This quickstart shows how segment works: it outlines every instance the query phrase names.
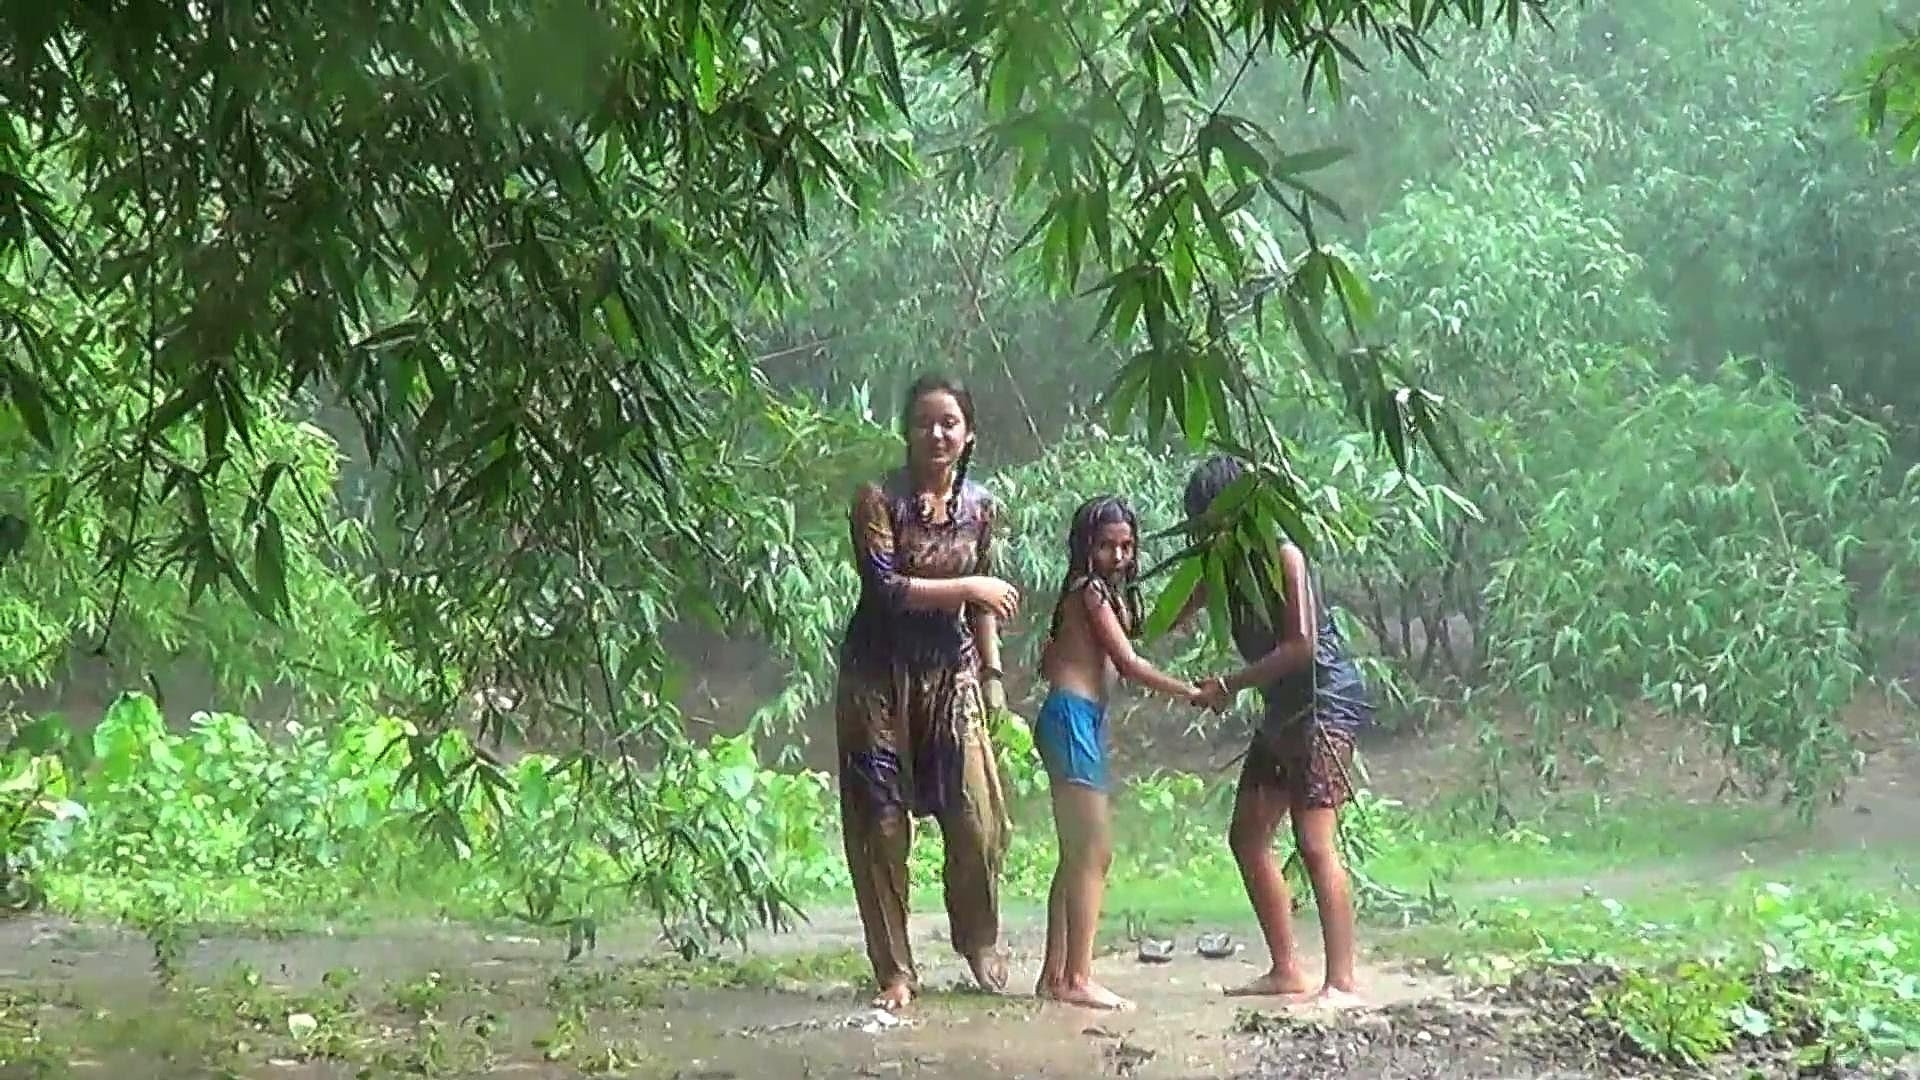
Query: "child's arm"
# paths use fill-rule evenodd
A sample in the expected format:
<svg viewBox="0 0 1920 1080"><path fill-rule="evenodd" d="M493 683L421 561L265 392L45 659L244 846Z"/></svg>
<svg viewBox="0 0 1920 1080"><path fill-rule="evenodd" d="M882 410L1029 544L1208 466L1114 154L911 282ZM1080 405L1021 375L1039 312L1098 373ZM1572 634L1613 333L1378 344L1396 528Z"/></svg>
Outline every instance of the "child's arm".
<svg viewBox="0 0 1920 1080"><path fill-rule="evenodd" d="M1227 693L1234 694L1250 687L1268 685L1309 666L1312 660L1315 640L1314 614L1316 610L1303 554L1296 545L1288 543L1281 546L1280 559L1283 575L1288 623L1280 628L1279 641L1273 650L1250 665L1221 680Z"/></svg>
<svg viewBox="0 0 1920 1080"><path fill-rule="evenodd" d="M1198 688L1191 683L1165 674L1136 653L1113 608L1098 588L1088 587L1080 590L1089 624L1097 644L1112 662L1122 678L1169 696L1191 700L1199 694Z"/></svg>

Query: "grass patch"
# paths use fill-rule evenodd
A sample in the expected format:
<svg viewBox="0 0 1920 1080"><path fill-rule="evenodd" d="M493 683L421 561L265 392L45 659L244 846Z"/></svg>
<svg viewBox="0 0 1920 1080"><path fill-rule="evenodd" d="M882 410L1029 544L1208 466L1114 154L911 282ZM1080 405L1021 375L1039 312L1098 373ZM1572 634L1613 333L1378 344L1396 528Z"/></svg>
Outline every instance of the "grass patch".
<svg viewBox="0 0 1920 1080"><path fill-rule="evenodd" d="M1364 919L1368 889L1399 891L1418 898L1430 892L1483 892L1521 882L1536 888L1557 883L1572 888L1606 874L1661 868L1684 874L1686 861L1777 841L1793 827L1769 807L1651 802L1624 806L1594 799L1544 807L1524 824L1497 834L1476 829L1454 814L1402 812L1397 806L1376 804L1350 817L1349 828L1368 850L1358 869ZM1245 924L1251 917L1239 876L1227 847L1225 817L1186 830L1192 845L1177 861L1165 852L1117 853L1105 905L1111 923L1130 919L1157 932L1201 924ZM1277 851L1283 860L1292 851L1291 837L1280 838ZM1376 910L1372 913L1402 922L1400 909Z"/></svg>
<svg viewBox="0 0 1920 1080"><path fill-rule="evenodd" d="M1408 819L1409 829L1391 835L1368 868L1378 879L1406 888L1418 888L1433 880L1444 887L1523 881L1583 880L1610 873L1649 867L1770 843L1790 835L1796 827L1775 809L1751 804L1696 804L1677 801L1620 802L1591 798L1545 805L1521 825L1495 833L1448 814L1417 815Z"/></svg>
<svg viewBox="0 0 1920 1080"><path fill-rule="evenodd" d="M1459 815L1430 811L1409 812L1390 801L1366 800L1345 815L1365 896L1388 890L1424 895L1431 887L1472 891L1481 884L1580 878L1764 843L1787 828L1775 811L1750 805L1620 804L1593 797L1541 808L1520 826L1495 835ZM84 918L117 918L140 924L155 918L189 927L244 927L253 932L299 932L440 919L511 933L529 926L501 907L498 891L477 887L464 866L436 864L372 875L351 868L232 876L151 867L141 874L51 868L41 876L51 907ZM1166 773L1133 780L1115 797L1115 857L1108 910L1148 921L1194 922L1245 918L1244 896L1225 841L1231 786L1189 774ZM1028 799L1016 808L1016 831L1002 882L1008 904L1043 906L1057 855L1048 805ZM943 861L938 829L918 828L910 872L916 881L937 882ZM635 913L614 891L602 891L589 914L604 926ZM849 906L850 890L831 887L797 898L811 910ZM837 843L808 856L840 865Z"/></svg>
<svg viewBox="0 0 1920 1080"><path fill-rule="evenodd" d="M1720 881L1658 888L1627 896L1594 895L1545 903L1506 898L1477 905L1463 917L1393 935L1390 951L1424 959L1434 968L1494 983L1543 965L1601 965L1622 970L1622 978L1592 996L1586 1016L1603 1018L1644 1052L1664 1061L1695 1064L1740 1042L1791 1038L1802 1064L1812 1066L1920 1051L1920 892L1884 863L1856 855L1826 856Z"/></svg>

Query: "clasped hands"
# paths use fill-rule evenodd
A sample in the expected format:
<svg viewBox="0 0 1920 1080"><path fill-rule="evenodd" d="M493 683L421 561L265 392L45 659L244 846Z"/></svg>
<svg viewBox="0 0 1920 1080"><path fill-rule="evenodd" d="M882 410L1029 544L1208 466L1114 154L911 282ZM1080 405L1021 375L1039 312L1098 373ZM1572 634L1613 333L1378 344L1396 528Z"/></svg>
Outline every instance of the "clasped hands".
<svg viewBox="0 0 1920 1080"><path fill-rule="evenodd" d="M1224 677L1216 675L1200 680L1195 686L1195 692L1187 698L1190 705L1217 713L1224 713L1233 701L1234 695L1227 687Z"/></svg>

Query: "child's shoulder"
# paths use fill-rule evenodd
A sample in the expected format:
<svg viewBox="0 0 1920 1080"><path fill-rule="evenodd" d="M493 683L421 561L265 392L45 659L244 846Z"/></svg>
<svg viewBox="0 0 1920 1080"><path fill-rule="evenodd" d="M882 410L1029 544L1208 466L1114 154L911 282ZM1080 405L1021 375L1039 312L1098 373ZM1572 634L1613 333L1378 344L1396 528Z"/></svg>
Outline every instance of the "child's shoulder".
<svg viewBox="0 0 1920 1080"><path fill-rule="evenodd" d="M1084 603L1091 605L1111 605L1118 599L1114 588L1110 583L1096 575L1088 574L1071 579L1062 590L1062 602L1079 596Z"/></svg>

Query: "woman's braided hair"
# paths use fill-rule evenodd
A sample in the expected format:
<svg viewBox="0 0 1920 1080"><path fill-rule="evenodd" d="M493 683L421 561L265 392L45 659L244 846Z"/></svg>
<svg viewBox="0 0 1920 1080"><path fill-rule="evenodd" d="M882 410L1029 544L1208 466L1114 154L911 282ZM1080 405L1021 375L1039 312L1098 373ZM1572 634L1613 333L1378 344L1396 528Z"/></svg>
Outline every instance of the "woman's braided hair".
<svg viewBox="0 0 1920 1080"><path fill-rule="evenodd" d="M914 406L923 398L934 393L946 393L954 399L967 425L969 437L958 459L947 508L949 522L957 521L963 492L977 439L974 402L970 392L957 377L941 374L928 374L920 377L911 385L906 396L901 419L902 435L910 435Z"/></svg>

